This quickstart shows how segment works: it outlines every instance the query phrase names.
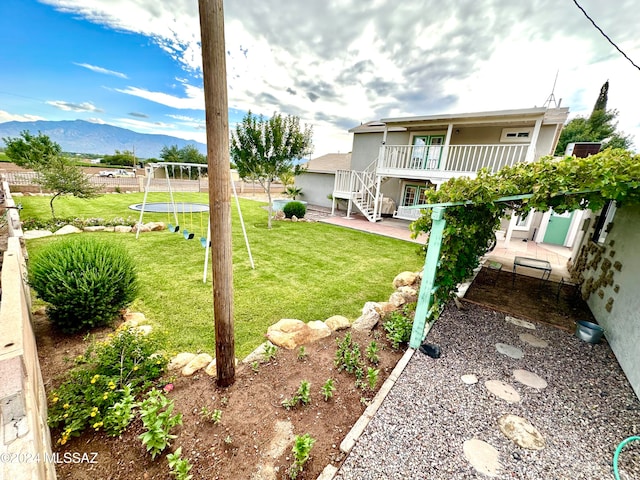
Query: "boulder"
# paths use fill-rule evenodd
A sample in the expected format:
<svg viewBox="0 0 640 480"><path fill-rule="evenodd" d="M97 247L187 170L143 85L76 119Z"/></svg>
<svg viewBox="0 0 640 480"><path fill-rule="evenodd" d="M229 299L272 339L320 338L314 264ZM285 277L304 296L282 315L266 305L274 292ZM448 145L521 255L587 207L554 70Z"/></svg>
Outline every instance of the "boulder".
<svg viewBox="0 0 640 480"><path fill-rule="evenodd" d="M526 449L533 450L540 450L546 447L546 443L544 438L541 434L527 419L511 414L505 414L498 419L498 425L503 434L519 446Z"/></svg>
<svg viewBox="0 0 640 480"><path fill-rule="evenodd" d="M406 303L409 303L416 302L418 298L418 291L414 288L410 286L400 286L397 291L405 298Z"/></svg>
<svg viewBox="0 0 640 480"><path fill-rule="evenodd" d="M388 304L389 303L395 307L396 308L398 308L407 303L407 301L405 295L401 292L397 291L393 293L390 295Z"/></svg>
<svg viewBox="0 0 640 480"><path fill-rule="evenodd" d="M166 229L166 226L164 222L150 222L144 225L151 231L161 231Z"/></svg>
<svg viewBox="0 0 640 480"><path fill-rule="evenodd" d="M281 210L279 210L275 212L274 218L277 220L284 220L286 217L283 211Z"/></svg>
<svg viewBox="0 0 640 480"><path fill-rule="evenodd" d="M29 239L40 238L50 236L54 234L51 231L47 230L28 230L30 231L25 231L23 237L28 240Z"/></svg>
<svg viewBox="0 0 640 480"><path fill-rule="evenodd" d="M72 225L65 225L54 233L54 235L64 235L76 233L80 233L83 231L82 230Z"/></svg>
<svg viewBox="0 0 640 480"><path fill-rule="evenodd" d="M169 371L182 369L185 366L192 360L195 358L196 354L186 352L182 352L173 357L170 361L167 367Z"/></svg>
<svg viewBox="0 0 640 480"><path fill-rule="evenodd" d="M254 362L261 362L265 360L264 353L267 345L274 345L270 341L266 341L258 346L257 348L241 361L245 364L250 364Z"/></svg>
<svg viewBox="0 0 640 480"><path fill-rule="evenodd" d="M199 370L207 366L211 363L213 359L210 354L202 353L195 356L187 365L182 368L181 373L184 376L190 376Z"/></svg>
<svg viewBox="0 0 640 480"><path fill-rule="evenodd" d="M145 336L149 335L152 331L152 326L150 325L140 325L135 327L135 331L142 334L144 336Z"/></svg>
<svg viewBox="0 0 640 480"><path fill-rule="evenodd" d="M389 302L378 302L380 313L383 316L391 312L395 311L397 307L393 304Z"/></svg>
<svg viewBox="0 0 640 480"><path fill-rule="evenodd" d="M131 226L121 225L119 225L114 227L114 232L123 233L129 233L133 230Z"/></svg>
<svg viewBox="0 0 640 480"><path fill-rule="evenodd" d="M215 358L205 367L204 371L210 376L213 377L217 377L217 366L216 360ZM238 360L239 359L235 358L235 366L239 365L238 364Z"/></svg>
<svg viewBox="0 0 640 480"><path fill-rule="evenodd" d="M413 285L416 281L418 277L418 273L407 271L405 271L400 273L394 278L393 283L393 288L397 289L402 286L408 286Z"/></svg>
<svg viewBox="0 0 640 480"><path fill-rule="evenodd" d="M356 331L371 331L377 324L381 320L381 316L377 309L370 309L364 313L354 321L351 328Z"/></svg>
<svg viewBox="0 0 640 480"><path fill-rule="evenodd" d="M348 318L340 315L335 315L325 320L325 325L327 325L332 331L336 331L344 329L349 328L351 324Z"/></svg>
<svg viewBox="0 0 640 480"><path fill-rule="evenodd" d="M146 232L150 232L151 230L147 225L143 224L136 224L131 228L131 232L135 233L139 232L138 231L142 233Z"/></svg>
<svg viewBox="0 0 640 480"><path fill-rule="evenodd" d="M106 232L115 232L115 227L113 226L106 226L104 230Z"/></svg>
<svg viewBox="0 0 640 480"><path fill-rule="evenodd" d="M105 230L105 226L87 226L83 227L83 229L84 232L94 232L103 231Z"/></svg>
<svg viewBox="0 0 640 480"><path fill-rule="evenodd" d="M325 325L323 321L314 321L307 324L299 320L293 319L283 319L268 328L266 337L275 345L291 350L296 348L301 345L311 343L321 338L331 335L331 329Z"/></svg>
<svg viewBox="0 0 640 480"><path fill-rule="evenodd" d="M299 220L297 216L293 215L292 214L291 221L294 222L298 222Z"/></svg>
<svg viewBox="0 0 640 480"><path fill-rule="evenodd" d="M140 312L128 312L123 315L124 321L129 325L135 327L145 322L146 318L144 314Z"/></svg>

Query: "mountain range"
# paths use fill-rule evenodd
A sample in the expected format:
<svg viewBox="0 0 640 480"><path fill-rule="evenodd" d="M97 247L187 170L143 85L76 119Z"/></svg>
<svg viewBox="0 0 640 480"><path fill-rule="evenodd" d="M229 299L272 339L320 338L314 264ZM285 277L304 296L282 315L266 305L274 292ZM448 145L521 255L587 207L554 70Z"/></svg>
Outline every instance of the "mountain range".
<svg viewBox="0 0 640 480"><path fill-rule="evenodd" d="M115 150L122 151L126 150L130 151L135 150L136 157L143 158L158 158L161 150L165 146L177 145L179 149L187 145L194 145L201 153L206 154L206 145L198 142L165 135L139 133L127 129L105 124L94 123L81 120L73 121L43 121L23 122L13 121L0 123L0 138L19 136L22 131L27 130L34 134L39 131L61 146L63 151L68 152L104 155L114 154ZM3 141L0 145L5 146Z"/></svg>

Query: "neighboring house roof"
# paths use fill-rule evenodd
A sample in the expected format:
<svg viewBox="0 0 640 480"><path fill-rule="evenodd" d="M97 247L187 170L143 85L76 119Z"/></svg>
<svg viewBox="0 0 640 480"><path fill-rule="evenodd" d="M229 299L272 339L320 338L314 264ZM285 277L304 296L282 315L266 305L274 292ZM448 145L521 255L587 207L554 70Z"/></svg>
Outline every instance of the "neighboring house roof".
<svg viewBox="0 0 640 480"><path fill-rule="evenodd" d="M543 124L562 124L567 120L569 108L560 108L548 109L544 107L536 108L490 111L453 114L442 114L418 116L385 118L378 121L373 121L362 124L349 130L351 133L383 132L386 126L388 131L403 131L414 125L439 125L451 123L456 124L470 123L480 125L502 124L512 122L533 121L538 118L543 117Z"/></svg>
<svg viewBox="0 0 640 480"><path fill-rule="evenodd" d="M311 173L335 173L336 170L349 170L351 167L351 153L330 153L310 160L307 162L300 165L304 170Z"/></svg>

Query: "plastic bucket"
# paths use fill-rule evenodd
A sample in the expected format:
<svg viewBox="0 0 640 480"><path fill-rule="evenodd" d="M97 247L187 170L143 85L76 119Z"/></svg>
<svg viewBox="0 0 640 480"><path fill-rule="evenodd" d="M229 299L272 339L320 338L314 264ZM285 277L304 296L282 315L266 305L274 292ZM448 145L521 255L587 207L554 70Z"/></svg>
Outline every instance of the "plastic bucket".
<svg viewBox="0 0 640 480"><path fill-rule="evenodd" d="M595 344L599 343L604 333L604 329L598 325L587 321L581 320L576 323L576 327L575 336L580 339L586 342L590 343Z"/></svg>

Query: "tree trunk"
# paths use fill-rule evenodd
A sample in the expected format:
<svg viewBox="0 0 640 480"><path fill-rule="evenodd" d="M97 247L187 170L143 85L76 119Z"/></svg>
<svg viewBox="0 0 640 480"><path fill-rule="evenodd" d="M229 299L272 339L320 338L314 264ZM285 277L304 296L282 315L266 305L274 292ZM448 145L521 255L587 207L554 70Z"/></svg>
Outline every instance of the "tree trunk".
<svg viewBox="0 0 640 480"><path fill-rule="evenodd" d="M271 188L271 183L270 179L267 179L266 188L267 195L268 199L268 229L272 229L272 204L270 188Z"/></svg>
<svg viewBox="0 0 640 480"><path fill-rule="evenodd" d="M209 179L209 207L211 222L214 317L215 327L217 384L222 387L232 385L235 380L235 353L233 311L233 296L231 214L229 136L224 29L223 0L199 0L200 25L201 29L207 141L207 148Z"/></svg>
<svg viewBox="0 0 640 480"><path fill-rule="evenodd" d="M55 215L53 203L56 198L61 194L59 193L55 193L52 197L50 201L50 211L51 209L52 218L55 219Z"/></svg>

